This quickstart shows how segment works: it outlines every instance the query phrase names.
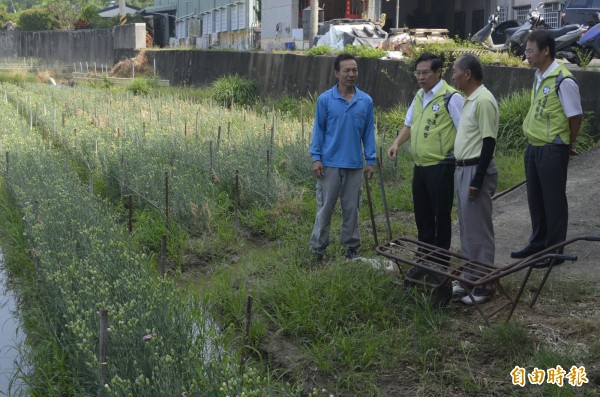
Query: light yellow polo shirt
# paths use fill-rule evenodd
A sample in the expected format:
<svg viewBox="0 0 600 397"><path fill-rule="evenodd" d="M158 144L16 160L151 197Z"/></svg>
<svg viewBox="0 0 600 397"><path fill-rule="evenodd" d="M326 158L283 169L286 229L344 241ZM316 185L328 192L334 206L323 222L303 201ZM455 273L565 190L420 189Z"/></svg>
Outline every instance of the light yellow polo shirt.
<svg viewBox="0 0 600 397"><path fill-rule="evenodd" d="M497 103L494 97L488 89L482 85L469 96L465 100L457 132L454 148L454 153L457 160L464 160L478 158L481 153L483 138L490 137L497 138L499 123L499 112Z"/></svg>

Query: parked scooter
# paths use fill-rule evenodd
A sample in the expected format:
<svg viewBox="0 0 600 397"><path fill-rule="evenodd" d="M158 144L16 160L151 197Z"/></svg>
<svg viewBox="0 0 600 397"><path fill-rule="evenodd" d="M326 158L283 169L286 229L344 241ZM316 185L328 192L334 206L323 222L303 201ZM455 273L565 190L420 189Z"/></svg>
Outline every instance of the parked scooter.
<svg viewBox="0 0 600 397"><path fill-rule="evenodd" d="M489 17L488 22L482 29L477 32L471 37L471 41L483 45L487 49L493 51L504 51L508 49L508 46L506 42L502 44L495 44L492 38L492 34L496 29L498 25L498 19L500 8L500 6L497 6L496 11Z"/></svg>
<svg viewBox="0 0 600 397"><path fill-rule="evenodd" d="M577 42L584 33L586 28L582 25L573 24L565 26L561 28L552 29L545 23L542 15L539 10L544 7L544 3L540 2L537 6L529 11L529 18L524 24L518 27L506 29L506 42L503 44L495 44L492 39L492 34L498 25L498 18L500 7L498 6L493 14L489 17L488 22L481 30L474 34L471 40L476 43L482 44L485 48L491 51L510 51L513 55L522 57L524 59L527 35L532 31L538 29L545 29L555 38L556 44L556 58L566 59L570 62L580 64L580 60L576 50L577 46Z"/></svg>
<svg viewBox="0 0 600 397"><path fill-rule="evenodd" d="M510 50L514 55L524 57L526 42L526 38L529 32L538 29L545 29L554 37L556 44L556 57L560 59L565 59L572 63L580 64L580 60L575 49L577 48L577 42L586 30L586 26L575 24L568 25L560 28L551 28L544 22L544 18L539 11L545 5L541 1L536 7L529 12L528 29L519 29L510 37L509 42Z"/></svg>
<svg viewBox="0 0 600 397"><path fill-rule="evenodd" d="M471 41L481 44L482 46L491 51L507 51L513 49L516 53L522 43L518 39L518 44L512 42L512 37L523 38L532 28L532 23L537 24L541 17L540 18L539 12L532 10L530 12L530 18L524 24L505 29L505 40L501 43L494 43L493 39L494 33L498 27L498 18L500 10L500 6L497 6L495 12L490 16L486 25L472 36ZM514 24L518 24L516 20Z"/></svg>
<svg viewBox="0 0 600 397"><path fill-rule="evenodd" d="M588 61L593 57L600 58L600 23L597 23L586 32L577 43L580 48L579 53L585 58L581 61ZM600 20L600 11L597 15L599 22Z"/></svg>
<svg viewBox="0 0 600 397"><path fill-rule="evenodd" d="M528 16L528 20L507 39L507 44L511 53L517 56L524 57L526 42L526 36L533 30L543 27L547 27L541 14L538 9L544 7L544 3L540 2L537 6L529 11Z"/></svg>

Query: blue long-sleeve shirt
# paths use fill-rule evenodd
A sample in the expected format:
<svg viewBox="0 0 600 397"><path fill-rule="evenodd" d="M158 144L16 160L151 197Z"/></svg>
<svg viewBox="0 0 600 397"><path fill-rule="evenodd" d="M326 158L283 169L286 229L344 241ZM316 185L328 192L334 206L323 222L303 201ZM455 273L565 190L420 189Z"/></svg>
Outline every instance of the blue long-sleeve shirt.
<svg viewBox="0 0 600 397"><path fill-rule="evenodd" d="M376 151L374 127L373 101L369 95L355 87L355 95L349 103L340 94L336 85L329 90L320 95L317 102L310 151L313 161L321 161L323 165L327 167L356 169L363 168L365 159L368 165L375 165L376 157Z"/></svg>

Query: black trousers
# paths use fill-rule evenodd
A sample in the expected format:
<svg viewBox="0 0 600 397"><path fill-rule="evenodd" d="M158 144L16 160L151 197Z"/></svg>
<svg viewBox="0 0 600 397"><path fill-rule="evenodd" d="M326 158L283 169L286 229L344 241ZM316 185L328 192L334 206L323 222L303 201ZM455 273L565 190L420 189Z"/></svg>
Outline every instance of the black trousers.
<svg viewBox="0 0 600 397"><path fill-rule="evenodd" d="M418 240L445 249L449 249L451 241L451 217L454 195L454 164L441 163L436 165L428 166L414 166L412 188L415 219L418 231Z"/></svg>
<svg viewBox="0 0 600 397"><path fill-rule="evenodd" d="M546 248L566 240L568 217L568 205L566 193L567 170L569 159L569 145L561 145L549 144L542 146L534 146L529 144L526 149L525 156L525 169L527 185L527 198L531 218L532 230L529 243L532 247L541 248Z"/></svg>

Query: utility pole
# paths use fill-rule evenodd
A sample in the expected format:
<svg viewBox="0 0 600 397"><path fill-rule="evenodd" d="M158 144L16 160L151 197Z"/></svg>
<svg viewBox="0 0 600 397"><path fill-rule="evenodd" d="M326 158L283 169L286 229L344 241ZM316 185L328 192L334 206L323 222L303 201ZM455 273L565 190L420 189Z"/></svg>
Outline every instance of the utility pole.
<svg viewBox="0 0 600 397"><path fill-rule="evenodd" d="M125 6L125 0L119 0L119 13L120 25L123 25L127 23L127 16Z"/></svg>
<svg viewBox="0 0 600 397"><path fill-rule="evenodd" d="M310 42L309 44L309 48L313 47L315 43L315 39L317 35L318 31L318 13L319 9L318 4L318 0L311 0L311 5L310 3L311 11L310 25L309 38Z"/></svg>

